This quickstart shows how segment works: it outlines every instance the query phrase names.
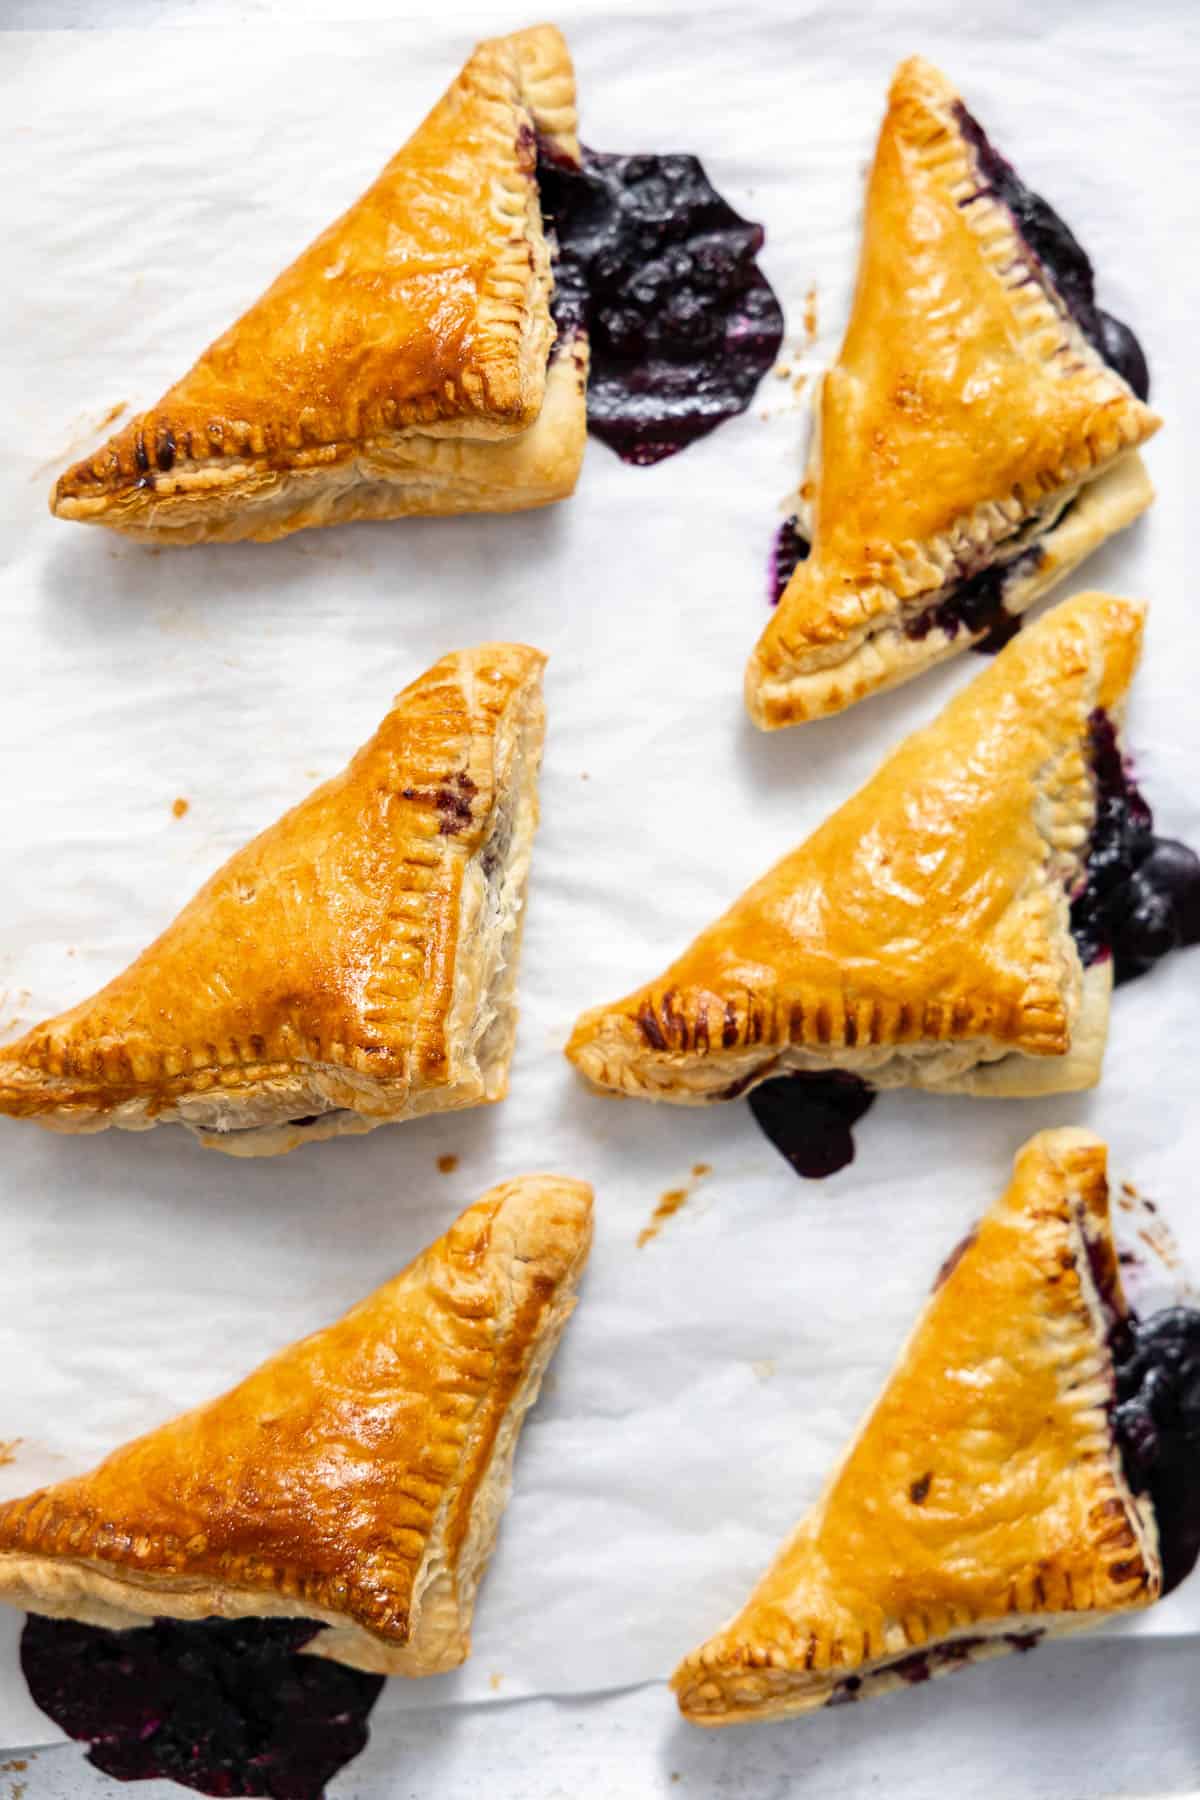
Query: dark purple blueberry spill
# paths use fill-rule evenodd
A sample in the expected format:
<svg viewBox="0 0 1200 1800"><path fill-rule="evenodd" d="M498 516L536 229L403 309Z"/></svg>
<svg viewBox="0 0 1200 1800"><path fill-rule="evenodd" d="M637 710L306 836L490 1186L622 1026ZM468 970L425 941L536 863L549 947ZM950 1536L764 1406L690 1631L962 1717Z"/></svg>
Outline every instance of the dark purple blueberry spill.
<svg viewBox="0 0 1200 1800"><path fill-rule="evenodd" d="M1200 1554L1200 1310L1176 1306L1156 1313L1143 1322L1131 1317L1116 1326L1112 1338L1117 1390L1113 1422L1127 1480L1134 1493L1150 1493L1157 1523L1165 1593L1171 1591L1191 1572Z"/></svg>
<svg viewBox="0 0 1200 1800"><path fill-rule="evenodd" d="M1071 929L1085 968L1110 953L1114 960L1114 980L1120 984L1146 973L1170 950L1200 943L1200 860L1188 847L1174 840L1155 837L1151 809L1138 789L1120 751L1113 722L1098 708L1089 721L1089 751L1097 787L1097 811L1088 848L1084 885L1071 902Z"/></svg>
<svg viewBox="0 0 1200 1800"><path fill-rule="evenodd" d="M982 186L978 193L992 193L1010 210L1018 231L1089 343L1144 401L1148 397L1150 381L1145 355L1132 329L1096 306L1094 271L1086 253L1064 221L1044 199L1026 187L1009 162L995 148L976 119L959 103L955 111L960 130L973 148ZM976 194L963 203L970 205Z"/></svg>
<svg viewBox="0 0 1200 1800"><path fill-rule="evenodd" d="M769 593L771 606L777 606L798 564L807 559L811 547L809 542L799 531L797 518L790 516L778 527L772 548L769 569Z"/></svg>
<svg viewBox="0 0 1200 1800"><path fill-rule="evenodd" d="M274 1800L320 1800L327 1783L368 1741L367 1719L385 1679L300 1652L322 1627L310 1620L264 1619L183 1623L159 1618L145 1628L115 1631L30 1614L22 1634L20 1660L33 1700L71 1738L89 1743L88 1760L101 1771L123 1782L163 1777L212 1796L270 1796Z"/></svg>
<svg viewBox="0 0 1200 1800"><path fill-rule="evenodd" d="M823 1179L848 1165L855 1156L852 1126L866 1113L876 1098L876 1092L852 1074L836 1071L825 1073L797 1073L768 1080L751 1091L747 1101L760 1129L798 1175L811 1179Z"/></svg>
<svg viewBox="0 0 1200 1800"><path fill-rule="evenodd" d="M739 217L711 186L698 159L689 155L607 155L583 149L579 168L538 146L538 180L544 221L553 235L554 294L551 302L561 344L586 331L591 357L587 404L589 428L628 462L647 466L684 448L748 406L760 382L775 360L784 334L780 303L754 261L765 237L762 228Z"/></svg>

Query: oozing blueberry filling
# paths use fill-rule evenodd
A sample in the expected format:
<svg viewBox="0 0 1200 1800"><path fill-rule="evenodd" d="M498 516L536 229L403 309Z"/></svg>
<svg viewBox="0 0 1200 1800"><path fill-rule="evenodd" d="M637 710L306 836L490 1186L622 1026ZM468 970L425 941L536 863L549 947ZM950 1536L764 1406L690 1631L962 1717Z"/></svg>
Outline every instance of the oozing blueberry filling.
<svg viewBox="0 0 1200 1800"><path fill-rule="evenodd" d="M1098 708L1089 721L1089 751L1097 789L1097 811L1088 847L1083 885L1071 901L1071 930L1085 968L1111 953L1114 964L1114 980L1120 984L1145 973L1170 950L1200 942L1200 859L1184 844L1154 835L1152 811L1138 789L1119 748L1115 728L1108 715Z"/></svg>
<svg viewBox="0 0 1200 1800"><path fill-rule="evenodd" d="M908 619L904 625L905 636L914 640L922 640L934 629L942 630L952 637L963 631L987 634L971 647L985 654L997 653L1021 629L1021 615L1008 612L1005 606L1005 593L1010 584L1035 570L1042 559L1043 551L1034 545L1007 564L993 563L953 586L943 599Z"/></svg>
<svg viewBox="0 0 1200 1800"><path fill-rule="evenodd" d="M851 1128L874 1103L876 1092L849 1072L833 1071L829 1073L797 1073L766 1080L751 1092L747 1102L760 1129L799 1175L812 1179L823 1179L851 1163L856 1152Z"/></svg>
<svg viewBox="0 0 1200 1800"><path fill-rule="evenodd" d="M585 330L591 358L587 403L589 428L627 461L646 466L674 453L749 406L757 386L776 358L783 334L782 309L754 260L764 241L763 227L741 219L711 186L699 161L691 155L607 155L583 149L578 167L539 144L537 170L543 218L552 236L553 313L563 345Z"/></svg>
<svg viewBox="0 0 1200 1800"><path fill-rule="evenodd" d="M873 1673L898 1675L907 1685L920 1685L938 1674L965 1666L977 1651L997 1640L979 1636L973 1636L953 1640L914 1652L878 1667ZM863 1677L851 1675L838 1682L826 1705L840 1705L858 1700L863 1686ZM1034 1647L1043 1634L1037 1630L1025 1633L1005 1633L1001 1640L1015 1651L1026 1652Z"/></svg>
<svg viewBox="0 0 1200 1800"><path fill-rule="evenodd" d="M989 193L1006 205L1022 239L1089 343L1144 401L1149 395L1149 374L1145 356L1135 335L1127 325L1095 306L1094 273L1089 258L1064 221L1045 200L1025 186L1009 162L995 148L976 119L959 102L955 115L961 132L973 149L981 183L979 190L962 203L968 205Z"/></svg>
<svg viewBox="0 0 1200 1800"><path fill-rule="evenodd" d="M1185 1306L1162 1310L1142 1322L1132 1317L1116 1326L1112 1339L1117 1395L1112 1417L1126 1477L1134 1493L1151 1495L1163 1568L1163 1592L1169 1592L1191 1572L1200 1554L1200 1311Z"/></svg>
<svg viewBox="0 0 1200 1800"><path fill-rule="evenodd" d="M905 636L920 641L936 628L952 636L961 631L986 634L970 647L982 654L995 654L1020 630L1021 616L1007 611L1004 600L1010 584L1035 571L1043 556L1043 550L1035 543L1005 563L993 562L952 584L941 597L903 623ZM769 562L769 597L772 605L778 604L797 565L810 555L811 545L801 532L795 516L787 518L777 530ZM1068 506L1057 517L1064 517Z"/></svg>
<svg viewBox="0 0 1200 1800"><path fill-rule="evenodd" d="M212 1796L271 1796L275 1800L320 1800L326 1784L368 1741L367 1719L384 1679L300 1651L323 1628L311 1620L257 1619L184 1623L160 1619L145 1627L121 1632L30 1614L21 1639L21 1663L33 1700L72 1738L89 1743L88 1760L107 1775L126 1781L163 1777Z"/></svg>
<svg viewBox="0 0 1200 1800"><path fill-rule="evenodd" d="M796 567L809 556L810 542L800 533L798 518L791 516L784 520L777 530L772 549L769 567L769 590L771 605L778 605Z"/></svg>

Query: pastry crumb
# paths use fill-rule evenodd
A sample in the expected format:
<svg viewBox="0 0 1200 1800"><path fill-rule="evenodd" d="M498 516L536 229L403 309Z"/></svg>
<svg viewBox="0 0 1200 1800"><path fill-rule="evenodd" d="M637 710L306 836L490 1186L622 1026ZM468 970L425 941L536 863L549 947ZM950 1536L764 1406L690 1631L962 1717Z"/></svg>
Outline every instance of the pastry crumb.
<svg viewBox="0 0 1200 1800"><path fill-rule="evenodd" d="M782 361L774 367L773 373L776 378L782 380L786 380L792 375L792 367L790 363Z"/></svg>
<svg viewBox="0 0 1200 1800"><path fill-rule="evenodd" d="M803 318L804 329L807 339L810 344L815 341L819 333L818 312L818 295L815 281L809 288L805 296Z"/></svg>
<svg viewBox="0 0 1200 1800"><path fill-rule="evenodd" d="M23 1440L18 1437L7 1441L0 1440L0 1468L9 1465L16 1460L15 1453Z"/></svg>
<svg viewBox="0 0 1200 1800"><path fill-rule="evenodd" d="M586 771L582 771L580 775L580 779L586 781L590 779L590 774Z"/></svg>
<svg viewBox="0 0 1200 1800"><path fill-rule="evenodd" d="M776 1371L776 1363L774 1359L764 1358L752 1362L751 1367L754 1374L761 1381L765 1382L771 1379Z"/></svg>
<svg viewBox="0 0 1200 1800"><path fill-rule="evenodd" d="M28 1763L26 1759L11 1759L0 1764L0 1773L22 1773L27 1769Z"/></svg>
<svg viewBox="0 0 1200 1800"><path fill-rule="evenodd" d="M179 796L173 801L172 808L172 814L177 819L183 818L189 810L190 803L185 797Z"/></svg>
<svg viewBox="0 0 1200 1800"><path fill-rule="evenodd" d="M1163 1266L1172 1271L1181 1267L1181 1260L1178 1248L1170 1232L1151 1223L1147 1228L1138 1230L1138 1238Z"/></svg>
<svg viewBox="0 0 1200 1800"><path fill-rule="evenodd" d="M792 385L793 391L796 395L802 394L807 384L808 378L808 374L802 371L796 375Z"/></svg>
<svg viewBox="0 0 1200 1800"><path fill-rule="evenodd" d="M489 1686L492 1692L499 1692L502 1686L504 1679L503 1673L499 1672L492 1672L489 1676Z"/></svg>
<svg viewBox="0 0 1200 1800"><path fill-rule="evenodd" d="M448 1175L456 1171L459 1165L459 1157L451 1153L446 1153L438 1156L437 1161L437 1167L440 1173Z"/></svg>
<svg viewBox="0 0 1200 1800"><path fill-rule="evenodd" d="M697 1180L701 1179L712 1173L712 1166L706 1163L698 1162L692 1166L692 1177Z"/></svg>

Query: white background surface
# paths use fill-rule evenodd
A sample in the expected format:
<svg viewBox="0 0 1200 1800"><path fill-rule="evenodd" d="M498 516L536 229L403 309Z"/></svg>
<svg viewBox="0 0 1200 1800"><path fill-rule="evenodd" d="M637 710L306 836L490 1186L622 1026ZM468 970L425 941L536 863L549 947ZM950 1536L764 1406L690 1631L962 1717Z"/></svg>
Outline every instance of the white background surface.
<svg viewBox="0 0 1200 1800"><path fill-rule="evenodd" d="M1168 1643L1059 1646L927 1692L787 1728L712 1738L678 1726L662 1688L578 1703L462 1704L653 1682L739 1602L875 1391L941 1256L996 1192L1016 1145L1040 1125L1080 1119L1106 1132L1122 1170L1159 1199L1200 1267L1191 1023L1200 967L1185 958L1117 997L1105 1083L1096 1094L1036 1106L887 1096L861 1126L855 1167L824 1185L798 1183L737 1106L700 1114L611 1104L583 1092L557 1053L577 1009L641 981L872 770L885 748L979 667L972 657L842 719L762 740L740 713L741 665L766 615L762 568L780 502L797 475L800 420L788 385L767 380L750 415L655 471L630 470L593 444L575 501L530 518L352 527L264 546L158 554L49 519L44 490L115 401L144 406L310 236L361 189L435 98L481 32L529 22L501 9L337 24L205 6L59 17L121 28L0 37L0 143L8 219L0 358L10 410L0 471L0 636L7 680L0 720L0 1024L15 1029L90 992L132 956L222 858L347 758L403 683L452 644L513 635L548 649L550 731L522 978L523 1028L507 1104L252 1165L207 1155L175 1132L66 1141L10 1124L0 1134L0 1438L23 1439L0 1495L85 1465L118 1439L218 1390L267 1352L334 1315L401 1264L492 1181L533 1166L558 1167L596 1181L600 1224L583 1302L521 1448L515 1496L477 1614L473 1662L446 1681L391 1686L376 1712L372 1748L338 1786L347 1793L674 1793L811 1793L936 1791L1067 1796L1186 1788L1200 1770L1194 1703L1200 1595L1193 1586L1141 1622ZM801 345L804 293L817 284L821 358L835 347L853 270L861 180L893 62L915 48L941 62L1026 178L1064 211L1098 264L1101 301L1144 336L1168 427L1149 453L1161 500L1150 520L1090 564L1084 579L1152 598L1149 646L1129 725L1160 827L1199 839L1184 479L1194 448L1195 38L1183 11L1061 7L779 7L621 13L574 4L557 7L576 57L584 139L604 149L694 148L731 202L768 225L767 266ZM0 1666L0 1740L35 1743L49 1732L22 1694L11 1626ZM645 1251L634 1243L658 1196L703 1160L714 1172Z"/></svg>

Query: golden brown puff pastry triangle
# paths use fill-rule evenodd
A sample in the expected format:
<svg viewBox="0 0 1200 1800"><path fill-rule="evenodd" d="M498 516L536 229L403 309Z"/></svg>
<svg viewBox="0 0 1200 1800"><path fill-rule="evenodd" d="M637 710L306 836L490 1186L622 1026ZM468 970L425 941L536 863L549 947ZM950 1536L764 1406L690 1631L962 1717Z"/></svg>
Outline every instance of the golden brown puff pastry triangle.
<svg viewBox="0 0 1200 1800"><path fill-rule="evenodd" d="M581 340L552 354L551 274L535 179L537 140L578 161L573 68L558 30L543 26L481 44L437 106L362 197L309 247L159 402L59 479L51 503L58 516L103 524L161 544L276 538L303 527L410 514L516 510L563 498L575 487L586 436L586 344Z"/></svg>
<svg viewBox="0 0 1200 1800"><path fill-rule="evenodd" d="M1089 729L1097 708L1117 719L1140 651L1143 611L1139 603L1087 593L1063 603L1022 633L924 729L905 739L861 790L751 888L660 977L614 1004L595 1008L579 1018L566 1052L591 1082L619 1093L691 1105L734 1098L771 1076L836 1068L854 1072L874 1087L912 1086L987 1094L1022 1095L1077 1090L1097 1080L1107 1033L1112 963L1100 959L1084 970L1069 928L1069 894L1081 877L1097 808Z"/></svg>
<svg viewBox="0 0 1200 1800"><path fill-rule="evenodd" d="M826 1487L735 1619L682 1663L672 1679L682 1713L696 1724L716 1726L778 1717L886 1691L1049 1636L1097 1624L1105 1616L1148 1605L1160 1595L1161 1574L1153 1507L1130 1493L1109 1415L1115 1385L1108 1329L1125 1311L1109 1220L1105 1147L1087 1131L1065 1129L1041 1133L1019 1153L1011 1187L945 1267L882 1395Z"/></svg>
<svg viewBox="0 0 1200 1800"><path fill-rule="evenodd" d="M377 733L344 770L232 857L145 952L98 994L0 1050L0 1111L69 1132L182 1122L212 1148L257 1156L431 1112L501 1100L506 1092L516 1024L515 992L526 881L537 814L537 778L543 734L542 653L522 645L494 644L448 655L399 695Z"/></svg>
<svg viewBox="0 0 1200 1800"><path fill-rule="evenodd" d="M1017 615L1148 505L1154 495L1136 450L1157 428L1159 419L1089 344L977 167L958 94L935 68L916 58L901 65L894 79L868 188L857 288L844 343L820 390L806 488L811 555L796 568L746 671L746 701L755 722L768 730L831 713L905 680L979 640L984 630L931 623L931 614L974 574L1006 563L1002 592L1004 612Z"/></svg>
<svg viewBox="0 0 1200 1800"><path fill-rule="evenodd" d="M307 1647L313 1653L383 1674L429 1675L457 1666L468 1655L474 1598L509 1494L515 1441L574 1302L574 1288L591 1246L591 1189L580 1181L534 1174L493 1188L412 1264L333 1325L280 1352L230 1392L118 1449L91 1473L0 1506L0 1599L32 1611L118 1629L169 1618L275 1616L319 1619L327 1627Z"/></svg>

